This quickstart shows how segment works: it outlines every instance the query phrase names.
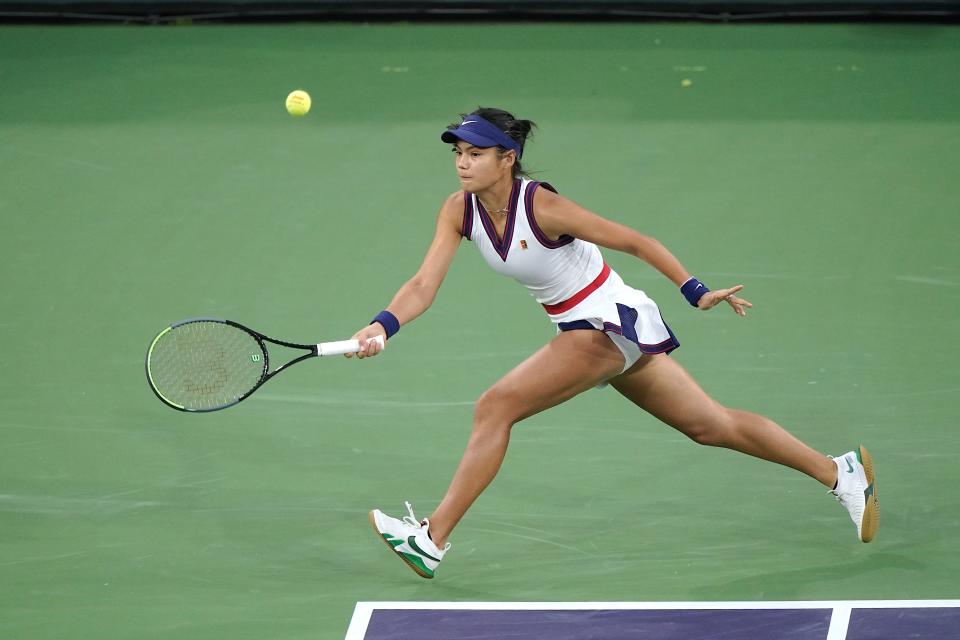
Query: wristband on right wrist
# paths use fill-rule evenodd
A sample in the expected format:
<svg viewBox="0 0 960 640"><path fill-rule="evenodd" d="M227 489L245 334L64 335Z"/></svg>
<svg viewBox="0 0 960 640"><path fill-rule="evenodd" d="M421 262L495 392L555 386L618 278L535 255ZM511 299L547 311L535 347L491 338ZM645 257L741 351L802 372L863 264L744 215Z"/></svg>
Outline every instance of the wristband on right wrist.
<svg viewBox="0 0 960 640"><path fill-rule="evenodd" d="M691 305L698 308L698 302L703 295L710 291L705 285L695 278L691 277L680 287L680 291Z"/></svg>
<svg viewBox="0 0 960 640"><path fill-rule="evenodd" d="M400 325L399 321L396 316L387 310L383 310L369 323L371 324L378 322L384 327L386 334L386 338L389 339L399 331Z"/></svg>

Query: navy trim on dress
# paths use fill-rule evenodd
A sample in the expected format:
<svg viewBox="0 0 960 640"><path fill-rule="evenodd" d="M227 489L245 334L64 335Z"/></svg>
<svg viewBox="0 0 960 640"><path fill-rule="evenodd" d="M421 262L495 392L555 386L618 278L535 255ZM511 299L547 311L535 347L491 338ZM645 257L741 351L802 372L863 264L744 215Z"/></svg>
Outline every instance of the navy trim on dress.
<svg viewBox="0 0 960 640"><path fill-rule="evenodd" d="M565 234L560 236L556 241L550 240L537 224L533 209L533 199L536 189L541 185L552 192L557 193L555 189L547 183L533 182L529 182L525 190L525 206L528 223L535 236L542 246L551 249L556 249L571 243L575 238Z"/></svg>
<svg viewBox="0 0 960 640"><path fill-rule="evenodd" d="M660 343L654 344L647 344L639 343L635 328L637 313L634 309L617 303L622 323L626 314L628 321L632 316L632 321L626 323L622 326L609 322L605 322L602 331L614 333L624 337L637 345L642 353L651 355L662 353L669 354L681 345L670 328L664 321L669 337ZM587 320L577 320L573 321L557 323L560 331L578 330L600 330Z"/></svg>
<svg viewBox="0 0 960 640"><path fill-rule="evenodd" d="M492 220L478 198L476 202L481 222L495 250L505 263L512 243L514 232L516 212L519 196L521 180L515 179L508 203L508 209L507 218L504 230L504 237L502 242L498 237Z"/></svg>
<svg viewBox="0 0 960 640"><path fill-rule="evenodd" d="M593 324L586 320L577 320L575 321L558 323L558 327L560 331L581 330L585 329L590 330L598 330Z"/></svg>
<svg viewBox="0 0 960 640"><path fill-rule="evenodd" d="M621 322L621 330L620 334L625 338L636 344L642 349L642 345L639 342L635 327L638 316L637 310L622 304L618 303L616 305Z"/></svg>
<svg viewBox="0 0 960 640"><path fill-rule="evenodd" d="M462 236L472 241L473 214L472 199L472 194L464 192L464 211L461 232Z"/></svg>

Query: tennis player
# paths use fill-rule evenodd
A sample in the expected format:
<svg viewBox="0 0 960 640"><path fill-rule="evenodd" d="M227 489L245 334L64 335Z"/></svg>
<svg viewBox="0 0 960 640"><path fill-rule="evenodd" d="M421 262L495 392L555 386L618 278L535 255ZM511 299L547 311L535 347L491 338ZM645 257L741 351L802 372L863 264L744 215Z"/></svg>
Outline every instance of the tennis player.
<svg viewBox="0 0 960 640"><path fill-rule="evenodd" d="M561 195L549 184L531 180L521 170L521 157L533 123L496 108L480 108L444 130L440 140L451 145L461 189L446 198L440 209L433 241L417 273L399 289L389 306L353 336L365 345L358 358L376 356L382 348L368 339L380 335L388 339L430 307L463 237L472 242L494 271L513 278L527 288L557 328L557 336L485 391L476 402L469 442L445 496L429 518L417 519L408 501L408 515L399 520L374 509L369 520L385 542L419 575L430 579L450 546L450 533L498 471L505 456L513 424L595 387L608 385L647 412L699 444L728 448L799 470L825 485L848 511L863 543L872 540L880 520L872 460L863 446L834 459L816 452L765 416L725 407L706 394L692 377L668 354L680 345L662 318L658 306L642 291L629 287L604 260L599 247L624 252L645 261L677 286L687 302L703 312L721 304L743 317L752 304L738 295L743 285L712 290L699 281L658 240L595 214Z"/></svg>

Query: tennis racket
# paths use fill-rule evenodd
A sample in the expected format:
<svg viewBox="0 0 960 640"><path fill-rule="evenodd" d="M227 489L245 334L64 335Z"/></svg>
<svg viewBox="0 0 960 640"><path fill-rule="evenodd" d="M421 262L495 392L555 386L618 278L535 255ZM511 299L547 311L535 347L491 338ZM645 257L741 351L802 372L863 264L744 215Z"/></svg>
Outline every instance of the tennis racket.
<svg viewBox="0 0 960 640"><path fill-rule="evenodd" d="M347 340L308 345L276 340L233 321L210 318L196 318L178 322L161 331L152 341L146 354L146 376L151 389L162 402L175 409L188 412L208 412L227 408L244 400L270 379L289 366L310 358L359 352L359 340ZM306 352L271 371L268 343ZM376 340L383 346L383 338L379 335Z"/></svg>

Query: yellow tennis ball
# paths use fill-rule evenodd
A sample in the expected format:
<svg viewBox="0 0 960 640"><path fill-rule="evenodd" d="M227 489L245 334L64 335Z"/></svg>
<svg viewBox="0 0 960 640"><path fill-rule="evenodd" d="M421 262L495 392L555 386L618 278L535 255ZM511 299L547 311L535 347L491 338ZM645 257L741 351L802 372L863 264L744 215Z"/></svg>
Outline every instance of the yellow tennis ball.
<svg viewBox="0 0 960 640"><path fill-rule="evenodd" d="M299 117L306 115L310 109L311 105L311 100L310 96L306 91L300 90L294 90L287 96L285 104L287 110L292 116Z"/></svg>

